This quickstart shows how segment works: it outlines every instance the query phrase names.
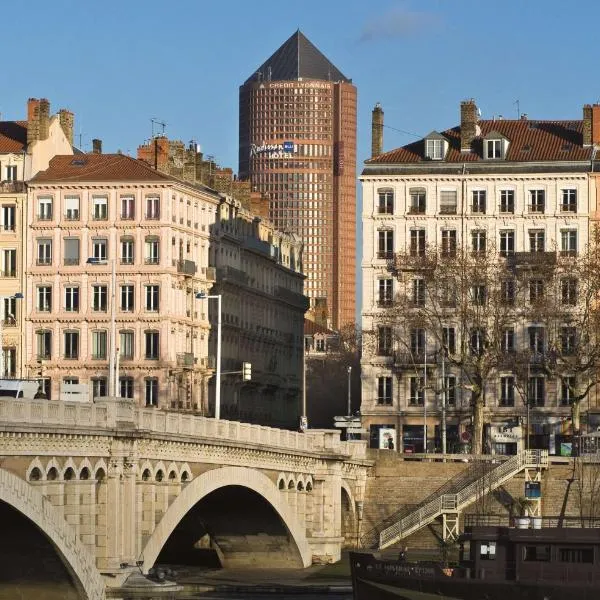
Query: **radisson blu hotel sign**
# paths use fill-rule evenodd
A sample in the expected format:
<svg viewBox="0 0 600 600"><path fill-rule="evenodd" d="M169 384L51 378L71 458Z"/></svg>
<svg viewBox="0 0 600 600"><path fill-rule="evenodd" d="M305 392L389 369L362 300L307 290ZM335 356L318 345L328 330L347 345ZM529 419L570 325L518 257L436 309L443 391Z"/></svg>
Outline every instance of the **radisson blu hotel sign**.
<svg viewBox="0 0 600 600"><path fill-rule="evenodd" d="M261 145L251 144L250 151L250 156L265 155L271 159L285 159L292 158L294 153L296 152L296 147L293 141L285 141L280 144L268 144L264 143Z"/></svg>

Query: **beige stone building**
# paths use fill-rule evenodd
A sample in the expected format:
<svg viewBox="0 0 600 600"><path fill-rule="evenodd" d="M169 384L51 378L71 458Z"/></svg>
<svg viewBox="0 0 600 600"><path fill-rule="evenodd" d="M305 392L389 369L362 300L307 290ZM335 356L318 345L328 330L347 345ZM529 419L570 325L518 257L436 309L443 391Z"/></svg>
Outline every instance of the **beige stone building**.
<svg viewBox="0 0 600 600"><path fill-rule="evenodd" d="M123 155L97 153L57 156L29 181L27 219L29 224L26 254L25 376L43 378L46 395L57 400L65 384L87 384L91 397L110 396L111 339L116 339L115 366L118 396L133 398L138 404L204 411L208 408L208 380L213 371L208 359L209 324L206 309L194 299L197 292L210 290L215 272L209 266L209 240L219 204L219 195L207 189L195 187L153 170L141 162Z"/></svg>
<svg viewBox="0 0 600 600"><path fill-rule="evenodd" d="M64 109L54 116L50 116L50 106L48 100L30 98L27 104L27 119L16 121L0 121L0 316L3 326L2 347L4 372L0 373L0 377L14 377L23 375L21 349L23 345L23 303L12 296L26 292L24 242L27 233L26 180L39 171L47 167L51 157L58 153L72 155L73 114Z"/></svg>

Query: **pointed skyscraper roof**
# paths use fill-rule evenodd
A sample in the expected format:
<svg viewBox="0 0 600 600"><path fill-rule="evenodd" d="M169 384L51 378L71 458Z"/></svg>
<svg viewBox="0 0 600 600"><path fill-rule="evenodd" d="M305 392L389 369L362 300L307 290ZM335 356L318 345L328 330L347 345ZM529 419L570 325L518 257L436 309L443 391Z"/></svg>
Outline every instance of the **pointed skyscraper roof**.
<svg viewBox="0 0 600 600"><path fill-rule="evenodd" d="M299 29L248 78L245 83L253 81L267 81L309 79L314 79L339 82L340 81L351 82L351 80L345 77L306 37L301 31Z"/></svg>

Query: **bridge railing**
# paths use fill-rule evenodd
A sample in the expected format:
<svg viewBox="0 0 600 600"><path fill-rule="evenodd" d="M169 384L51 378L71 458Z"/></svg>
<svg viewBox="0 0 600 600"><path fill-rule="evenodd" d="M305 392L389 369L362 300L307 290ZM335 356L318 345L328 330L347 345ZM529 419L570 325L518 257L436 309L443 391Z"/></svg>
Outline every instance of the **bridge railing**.
<svg viewBox="0 0 600 600"><path fill-rule="evenodd" d="M93 403L12 399L1 398L0 403L0 427L7 426L14 428L20 425L48 426L56 428L106 430L121 428L147 431L152 433L244 443L298 451L339 454L363 460L366 456L366 442L342 442L338 430L309 430L304 433L235 421L219 420L186 413L172 412L136 406L132 402L123 400L100 400Z"/></svg>

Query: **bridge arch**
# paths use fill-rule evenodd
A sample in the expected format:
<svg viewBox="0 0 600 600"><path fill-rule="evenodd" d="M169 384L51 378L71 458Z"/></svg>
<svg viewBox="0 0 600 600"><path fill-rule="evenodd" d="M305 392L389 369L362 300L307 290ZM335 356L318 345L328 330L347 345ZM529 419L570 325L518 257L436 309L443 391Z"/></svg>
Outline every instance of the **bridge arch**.
<svg viewBox="0 0 600 600"><path fill-rule="evenodd" d="M18 511L34 523L51 542L65 565L73 577L75 584L82 595L89 600L101 600L105 598L105 586L101 576L96 568L94 559L56 508L36 489L20 478L6 470L0 468L0 501L4 502Z"/></svg>
<svg viewBox="0 0 600 600"><path fill-rule="evenodd" d="M229 486L241 486L249 489L261 496L269 503L284 523L300 555L303 566L308 567L312 562L312 553L306 538L306 530L293 513L286 501L284 495L277 489L277 485L262 472L244 467L223 467L210 470L194 478L176 498L154 530L142 553L143 565L143 572L147 573L157 559L161 550L178 524L197 503L213 492L221 488Z"/></svg>

